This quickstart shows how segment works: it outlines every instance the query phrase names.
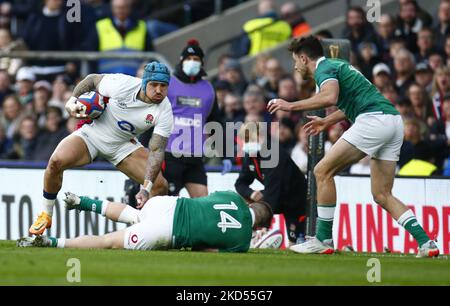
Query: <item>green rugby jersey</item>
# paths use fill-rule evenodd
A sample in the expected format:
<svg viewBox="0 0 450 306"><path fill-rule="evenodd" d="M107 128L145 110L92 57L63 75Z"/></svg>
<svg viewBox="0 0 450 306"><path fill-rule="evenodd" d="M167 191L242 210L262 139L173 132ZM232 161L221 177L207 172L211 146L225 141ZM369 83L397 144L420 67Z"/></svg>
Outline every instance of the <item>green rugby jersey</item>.
<svg viewBox="0 0 450 306"><path fill-rule="evenodd" d="M248 251L252 234L252 217L248 206L244 200L236 193L231 191L215 192L206 197L198 198L178 198L174 216L173 231L173 247L178 249L183 247L206 248L218 249L223 252L244 252Z"/></svg>
<svg viewBox="0 0 450 306"><path fill-rule="evenodd" d="M370 81L366 78L355 68L346 61L338 59L330 59L323 57L317 61L317 68L314 76L318 91L327 80L338 80L340 90L337 105L340 110L344 112L347 118L354 122L357 116L364 113L377 112L381 112L385 114L389 114L398 115L399 113L391 102L384 97Z"/></svg>

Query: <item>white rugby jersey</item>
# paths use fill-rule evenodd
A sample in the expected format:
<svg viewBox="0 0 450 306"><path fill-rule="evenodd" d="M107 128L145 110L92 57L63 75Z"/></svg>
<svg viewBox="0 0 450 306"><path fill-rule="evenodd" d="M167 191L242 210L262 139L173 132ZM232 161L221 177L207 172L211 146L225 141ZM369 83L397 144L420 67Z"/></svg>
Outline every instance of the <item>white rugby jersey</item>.
<svg viewBox="0 0 450 306"><path fill-rule="evenodd" d="M102 79L98 88L98 92L102 95L110 98L107 107L101 116L93 121L91 125L106 141L115 142L128 141L155 126L154 133L166 137L170 136L173 126L173 118L172 109L170 101L166 98L159 104L152 104L144 103L136 98L141 87L141 79L122 74L105 74Z"/></svg>

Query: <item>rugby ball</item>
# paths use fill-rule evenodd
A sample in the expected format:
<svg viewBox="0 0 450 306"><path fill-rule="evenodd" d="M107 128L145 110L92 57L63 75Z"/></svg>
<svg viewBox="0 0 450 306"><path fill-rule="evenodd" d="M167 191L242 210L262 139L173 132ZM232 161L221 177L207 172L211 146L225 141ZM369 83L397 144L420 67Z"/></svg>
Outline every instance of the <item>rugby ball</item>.
<svg viewBox="0 0 450 306"><path fill-rule="evenodd" d="M283 242L283 236L279 230L277 229L272 229L260 237L253 241L253 248L268 249L276 249L280 248Z"/></svg>
<svg viewBox="0 0 450 306"><path fill-rule="evenodd" d="M99 117L104 111L107 105L109 98L103 96L96 92L90 92L84 94L79 97L77 103L81 104L82 108L81 114L86 115L91 119L95 119Z"/></svg>

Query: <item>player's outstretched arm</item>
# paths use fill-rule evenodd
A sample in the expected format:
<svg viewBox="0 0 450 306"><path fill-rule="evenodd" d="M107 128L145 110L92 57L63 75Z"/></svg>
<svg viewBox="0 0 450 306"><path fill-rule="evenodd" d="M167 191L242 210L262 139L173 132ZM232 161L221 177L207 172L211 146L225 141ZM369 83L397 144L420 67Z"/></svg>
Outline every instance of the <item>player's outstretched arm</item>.
<svg viewBox="0 0 450 306"><path fill-rule="evenodd" d="M78 118L86 118L87 116L83 117L80 113L81 109L81 105L77 104L77 98L83 94L92 91L98 91L98 87L103 77L103 74L90 74L77 84L77 85L74 89L72 96L66 103L65 107L71 116Z"/></svg>
<svg viewBox="0 0 450 306"><path fill-rule="evenodd" d="M279 110L288 111L301 111L314 110L324 108L335 105L337 103L339 95L339 85L337 81L331 80L322 85L319 93L312 97L307 99L295 102L288 102L281 99L274 99L268 102L268 109L270 113L274 113Z"/></svg>
<svg viewBox="0 0 450 306"><path fill-rule="evenodd" d="M164 137L158 134L154 133L151 138L149 142L149 153L144 184L139 192L136 196L137 202L137 208L140 208L146 203L150 196L150 192L158 174L160 172L165 153L165 149L167 145L168 141L168 137Z"/></svg>

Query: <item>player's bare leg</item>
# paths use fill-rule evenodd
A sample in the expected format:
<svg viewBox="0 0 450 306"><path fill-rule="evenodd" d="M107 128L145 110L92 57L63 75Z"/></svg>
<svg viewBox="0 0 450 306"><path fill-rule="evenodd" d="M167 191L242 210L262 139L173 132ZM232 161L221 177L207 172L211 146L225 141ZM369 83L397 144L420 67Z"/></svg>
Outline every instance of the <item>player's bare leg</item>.
<svg viewBox="0 0 450 306"><path fill-rule="evenodd" d="M191 198L202 197L208 196L208 191L207 186L201 184L195 183L186 183L186 185L185 186Z"/></svg>
<svg viewBox="0 0 450 306"><path fill-rule="evenodd" d="M116 168L125 174L136 182L142 184L144 183L146 166L147 166L148 154L148 150L143 148L139 148L128 156L117 165ZM167 195L168 191L168 182L163 176L160 171L155 182L153 182L153 186L151 192L151 196L162 195Z"/></svg>
<svg viewBox="0 0 450 306"><path fill-rule="evenodd" d="M50 158L44 174L43 210L35 222L31 226L29 230L30 233L36 235L41 235L45 230L47 228L51 227L51 221L53 210L53 208L57 195L61 188L63 179L63 174L64 170L71 168L85 165L91 163L91 158L87 147L84 141L79 137L75 135L69 135L60 142Z"/></svg>
<svg viewBox="0 0 450 306"><path fill-rule="evenodd" d="M366 154L361 151L349 143L341 137L325 156L316 166L314 170L317 186L317 201L318 213L316 234L315 238L301 244L292 246L291 250L301 253L311 253L330 254L334 252L332 241L332 230L334 217L334 213L336 205L336 188L334 180L334 176L347 167L363 158Z"/></svg>
<svg viewBox="0 0 450 306"><path fill-rule="evenodd" d="M430 239L418 222L413 212L403 203L398 199L392 195L392 191L395 174L396 162L373 159L371 161L371 188L374 201L388 211L392 217L414 237L418 243L419 247L418 257L433 257L439 255L439 250L435 243Z"/></svg>

